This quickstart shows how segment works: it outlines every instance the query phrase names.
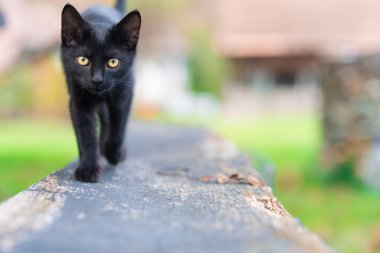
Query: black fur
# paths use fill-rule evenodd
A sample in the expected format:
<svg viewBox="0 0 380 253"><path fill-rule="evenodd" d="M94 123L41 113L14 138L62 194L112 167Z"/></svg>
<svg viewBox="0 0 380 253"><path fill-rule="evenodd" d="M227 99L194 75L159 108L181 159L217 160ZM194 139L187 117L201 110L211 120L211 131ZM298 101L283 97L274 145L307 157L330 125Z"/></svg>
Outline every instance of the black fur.
<svg viewBox="0 0 380 253"><path fill-rule="evenodd" d="M121 11L101 6L92 7L80 15L74 7L67 3L62 12L62 28L61 33L62 39L61 54L70 96L70 112L77 139L80 157L79 166L75 173L76 179L85 182L97 182L100 170L98 161L99 155L103 154L111 164L116 164L124 158L126 152L123 148L123 142L133 95L134 78L133 73L133 66L141 23L141 17L138 11L133 11L123 18ZM107 66L107 61L114 58L118 59L120 63L118 67L113 69ZM89 59L89 65L83 66L77 62L77 56L83 56ZM101 129L99 139L96 132L97 116L98 114ZM120 1L116 4L124 8Z"/></svg>

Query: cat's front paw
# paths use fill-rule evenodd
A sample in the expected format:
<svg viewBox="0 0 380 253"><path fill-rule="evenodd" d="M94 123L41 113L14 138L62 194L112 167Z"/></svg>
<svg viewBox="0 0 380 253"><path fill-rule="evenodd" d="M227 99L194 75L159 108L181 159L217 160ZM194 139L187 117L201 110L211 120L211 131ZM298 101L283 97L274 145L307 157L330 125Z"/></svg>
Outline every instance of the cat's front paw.
<svg viewBox="0 0 380 253"><path fill-rule="evenodd" d="M117 150L111 149L106 149L105 152L105 156L109 163L113 165L115 165L119 163L121 161L125 159L125 156L126 152L121 149L115 149Z"/></svg>
<svg viewBox="0 0 380 253"><path fill-rule="evenodd" d="M94 183L98 182L100 172L100 168L98 167L93 168L89 169L90 168L84 168L80 167L76 169L75 173L75 177L78 181L85 182Z"/></svg>

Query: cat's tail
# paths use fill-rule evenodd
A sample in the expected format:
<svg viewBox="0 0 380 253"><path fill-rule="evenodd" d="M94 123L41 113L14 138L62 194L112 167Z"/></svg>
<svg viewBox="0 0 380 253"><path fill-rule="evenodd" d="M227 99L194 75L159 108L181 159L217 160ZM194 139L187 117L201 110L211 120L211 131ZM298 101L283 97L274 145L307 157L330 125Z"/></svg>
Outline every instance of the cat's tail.
<svg viewBox="0 0 380 253"><path fill-rule="evenodd" d="M126 10L126 1L128 0L117 0L116 3L115 8L120 12L123 14L125 14Z"/></svg>

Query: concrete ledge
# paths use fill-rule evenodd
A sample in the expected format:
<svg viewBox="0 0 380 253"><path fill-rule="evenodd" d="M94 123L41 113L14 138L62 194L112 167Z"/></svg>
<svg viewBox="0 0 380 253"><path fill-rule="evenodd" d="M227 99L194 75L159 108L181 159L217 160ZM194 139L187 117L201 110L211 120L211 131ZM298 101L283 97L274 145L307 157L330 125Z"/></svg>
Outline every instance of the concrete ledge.
<svg viewBox="0 0 380 253"><path fill-rule="evenodd" d="M128 138L129 159L115 168L106 165L98 184L77 183L73 178L74 163L61 170L56 172L0 205L0 252L82 252L166 252L238 252L333 252L318 237L308 231L295 219L291 217L271 193L270 187L264 185L245 157L240 154L233 145L200 129L143 124L132 124ZM249 175L254 180L245 180Z"/></svg>

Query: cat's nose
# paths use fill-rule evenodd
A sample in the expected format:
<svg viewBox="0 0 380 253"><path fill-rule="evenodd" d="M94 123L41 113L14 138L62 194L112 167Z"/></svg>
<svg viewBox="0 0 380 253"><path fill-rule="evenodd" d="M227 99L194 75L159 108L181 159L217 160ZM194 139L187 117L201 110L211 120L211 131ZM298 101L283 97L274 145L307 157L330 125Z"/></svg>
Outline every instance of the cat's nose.
<svg viewBox="0 0 380 253"><path fill-rule="evenodd" d="M103 77L100 73L96 73L95 75L94 73L94 77L93 75L91 81L93 85L97 86L101 85L104 81Z"/></svg>
<svg viewBox="0 0 380 253"><path fill-rule="evenodd" d="M103 78L92 78L91 81L93 85L97 86L101 85L104 81Z"/></svg>

